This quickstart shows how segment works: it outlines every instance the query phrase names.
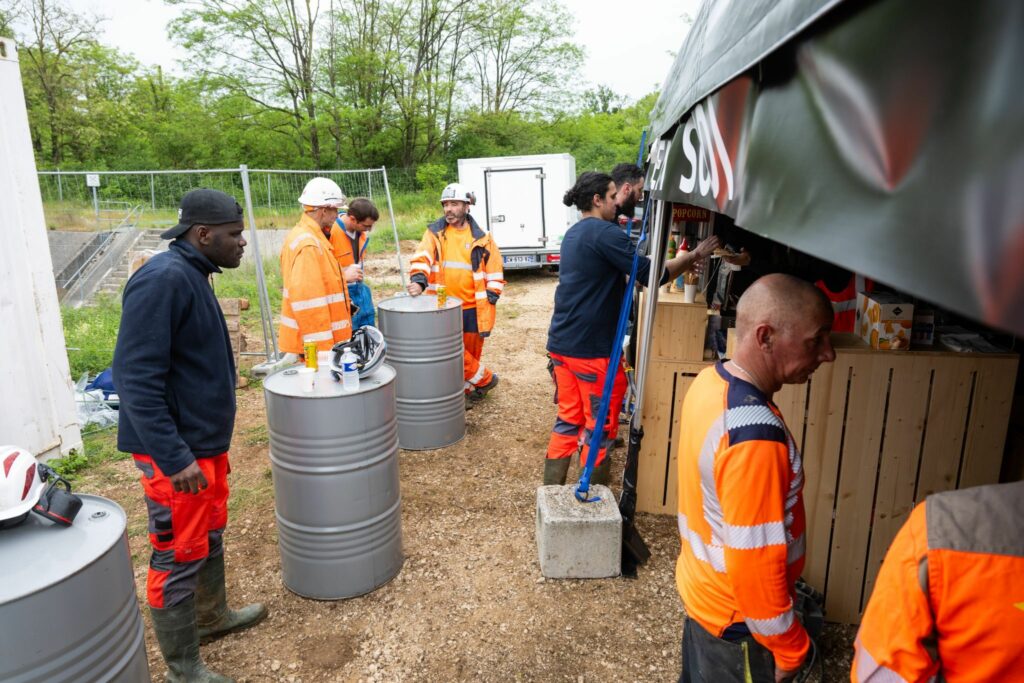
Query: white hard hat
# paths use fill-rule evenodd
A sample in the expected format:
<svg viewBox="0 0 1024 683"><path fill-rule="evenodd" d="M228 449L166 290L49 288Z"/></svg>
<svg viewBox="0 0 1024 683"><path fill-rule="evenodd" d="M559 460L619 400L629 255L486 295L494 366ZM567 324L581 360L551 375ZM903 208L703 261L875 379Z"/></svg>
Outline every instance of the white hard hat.
<svg viewBox="0 0 1024 683"><path fill-rule="evenodd" d="M298 200L300 204L307 206L342 208L345 204L346 198L339 186L334 181L324 177L315 177L308 182Z"/></svg>
<svg viewBox="0 0 1024 683"><path fill-rule="evenodd" d="M35 458L28 450L14 446L0 446L0 521L17 518L29 512L39 500L44 488L41 470Z"/></svg>
<svg viewBox="0 0 1024 683"><path fill-rule="evenodd" d="M472 205L476 203L476 198L474 193L465 186L459 183L451 183L442 190L440 201L442 202L454 200L457 201L462 201Z"/></svg>
<svg viewBox="0 0 1024 683"><path fill-rule="evenodd" d="M361 378L374 373L385 360L387 345L383 335L377 327L366 325L355 330L350 340L335 344L332 350L331 370L339 377L343 370L341 359L346 348L350 349L357 357L357 367L358 373Z"/></svg>

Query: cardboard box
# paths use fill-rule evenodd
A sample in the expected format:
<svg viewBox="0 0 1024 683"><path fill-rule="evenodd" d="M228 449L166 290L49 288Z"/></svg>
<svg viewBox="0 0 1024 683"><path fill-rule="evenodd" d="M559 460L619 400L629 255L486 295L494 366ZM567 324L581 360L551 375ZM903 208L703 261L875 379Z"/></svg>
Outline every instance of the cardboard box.
<svg viewBox="0 0 1024 683"><path fill-rule="evenodd" d="M857 293L855 333L873 348L883 350L905 350L909 348L912 335L914 307L901 296L885 292Z"/></svg>

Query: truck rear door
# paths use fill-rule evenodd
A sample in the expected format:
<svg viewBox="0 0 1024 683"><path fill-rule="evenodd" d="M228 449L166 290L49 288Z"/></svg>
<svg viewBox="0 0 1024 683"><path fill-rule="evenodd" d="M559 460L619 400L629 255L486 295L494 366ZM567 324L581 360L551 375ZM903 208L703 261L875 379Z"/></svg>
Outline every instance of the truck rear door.
<svg viewBox="0 0 1024 683"><path fill-rule="evenodd" d="M538 167L507 169L487 169L484 175L487 206L487 226L500 249L513 249L526 248L539 250L545 247L544 186L543 168Z"/></svg>

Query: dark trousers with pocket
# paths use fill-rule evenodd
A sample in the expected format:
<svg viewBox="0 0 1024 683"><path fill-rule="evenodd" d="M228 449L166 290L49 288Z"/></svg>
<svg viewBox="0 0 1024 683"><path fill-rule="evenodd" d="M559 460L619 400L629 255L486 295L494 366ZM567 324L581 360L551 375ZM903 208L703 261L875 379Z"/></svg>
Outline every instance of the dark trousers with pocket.
<svg viewBox="0 0 1024 683"><path fill-rule="evenodd" d="M772 652L760 644L751 636L746 636L734 641L728 641L714 636L694 620L687 617L684 625L682 641L682 671L679 683L774 683L775 664Z"/></svg>

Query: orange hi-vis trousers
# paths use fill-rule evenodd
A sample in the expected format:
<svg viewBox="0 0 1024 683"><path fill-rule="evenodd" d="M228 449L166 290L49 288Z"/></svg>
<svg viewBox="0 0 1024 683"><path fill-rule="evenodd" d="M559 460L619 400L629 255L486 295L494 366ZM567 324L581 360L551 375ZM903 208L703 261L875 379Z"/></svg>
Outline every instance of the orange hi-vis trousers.
<svg viewBox="0 0 1024 683"><path fill-rule="evenodd" d="M601 398L610 358L576 358L550 353L554 368L554 379L556 386L557 415L547 449L547 459L571 458L579 449L582 443L584 458L587 451L587 445L595 427L595 418ZM614 382L609 411L604 427L602 442L594 464L598 465L604 460L607 449L617 437L620 411L628 385L624 370L620 363Z"/></svg>
<svg viewBox="0 0 1024 683"><path fill-rule="evenodd" d="M481 361L484 339L481 335L474 332L463 332L464 346L464 375L465 385L464 389L467 394L477 387L481 387L490 383L493 377L493 372L484 366Z"/></svg>
<svg viewBox="0 0 1024 683"><path fill-rule="evenodd" d="M175 491L171 481L148 455L133 454L136 466L142 473L141 478L148 515L148 529L152 552L147 578L147 597L150 607L167 608L184 602L196 592L199 572L208 557L216 557L223 553L222 536L227 523L228 475L230 469L227 452L217 456L196 460L209 486L195 494Z"/></svg>

